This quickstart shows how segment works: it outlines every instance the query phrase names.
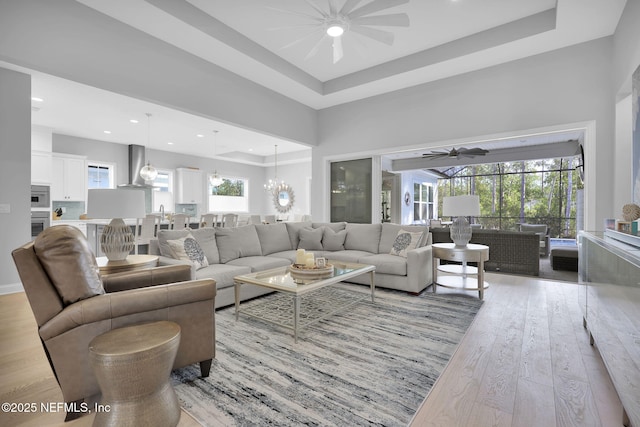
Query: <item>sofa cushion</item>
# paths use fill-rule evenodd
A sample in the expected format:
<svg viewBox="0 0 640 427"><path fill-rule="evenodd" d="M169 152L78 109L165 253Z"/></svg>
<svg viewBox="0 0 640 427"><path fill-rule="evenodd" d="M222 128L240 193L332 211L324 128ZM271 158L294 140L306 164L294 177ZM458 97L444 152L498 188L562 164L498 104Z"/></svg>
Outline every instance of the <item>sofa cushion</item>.
<svg viewBox="0 0 640 427"><path fill-rule="evenodd" d="M423 233L423 236L417 247L427 246L430 234L428 226L420 225L403 225L388 223L383 223L382 226L379 248L377 253L384 254L389 254L396 239L399 230L405 230L411 232L419 232Z"/></svg>
<svg viewBox="0 0 640 427"><path fill-rule="evenodd" d="M288 260L290 264L291 264L295 263L296 259L297 251L295 250L289 250L287 251L275 252L269 255L269 257L280 258ZM323 256L321 253L319 256Z"/></svg>
<svg viewBox="0 0 640 427"><path fill-rule="evenodd" d="M287 222L285 223L289 237L291 245L291 249L297 249L299 242L299 231L304 228L311 228L313 224L309 221L307 222Z"/></svg>
<svg viewBox="0 0 640 427"><path fill-rule="evenodd" d="M391 249L390 254L407 258L407 252L411 250L416 248L423 236L423 232L411 232L404 230L399 230L396 238L393 244Z"/></svg>
<svg viewBox="0 0 640 427"><path fill-rule="evenodd" d="M523 232L533 232L537 234L542 234L542 235L546 234L548 226L544 224L521 224L520 227L520 231Z"/></svg>
<svg viewBox="0 0 640 427"><path fill-rule="evenodd" d="M379 224L352 224L350 223L346 225L347 233L344 246L348 250L357 250L366 251L372 253L378 253L380 239L382 226Z"/></svg>
<svg viewBox="0 0 640 427"><path fill-rule="evenodd" d="M216 229L216 240L220 257L220 262L225 263L238 258L248 256L262 256L262 251L261 244L254 224L249 225L233 228L222 228Z"/></svg>
<svg viewBox="0 0 640 427"><path fill-rule="evenodd" d="M373 265L376 267L376 274L388 274L402 276L407 276L407 262L406 258L401 257L389 254L374 254L376 255L367 256L359 258L359 263Z"/></svg>
<svg viewBox="0 0 640 427"><path fill-rule="evenodd" d="M181 260L185 260L190 262L195 266L196 270L200 269L209 265L206 255L199 244L190 233L186 236L175 240L168 240L167 242L173 253L173 258Z"/></svg>
<svg viewBox="0 0 640 427"><path fill-rule="evenodd" d="M234 284L234 277L239 275L251 273L251 268L246 266L240 266L225 264L211 264L209 266L196 271L196 279L203 279L210 278L216 280L216 289L221 289L235 285Z"/></svg>
<svg viewBox="0 0 640 427"><path fill-rule="evenodd" d="M160 230L157 232L158 248L161 256L172 258L175 258L173 251L170 246L167 242L170 240L177 240L185 237L190 234L191 230L189 229L184 229L180 230Z"/></svg>
<svg viewBox="0 0 640 427"><path fill-rule="evenodd" d="M78 228L66 225L47 228L36 237L34 244L34 250L39 260L65 305L71 304L81 300L105 293L102 281L99 275L97 263L86 238Z"/></svg>
<svg viewBox="0 0 640 427"><path fill-rule="evenodd" d="M331 251L339 251L345 249L344 244L346 236L346 230L342 230L337 232L328 227L324 227L323 230L322 245L324 250Z"/></svg>
<svg viewBox="0 0 640 427"><path fill-rule="evenodd" d="M337 232L345 229L347 224L346 222L339 222L323 223L319 223L316 222L312 223L312 228L319 228L328 227Z"/></svg>
<svg viewBox="0 0 640 427"><path fill-rule="evenodd" d="M325 256L329 261L333 260L345 262L359 263L359 260L375 254L366 251L352 250L343 250L345 251L327 252L326 251Z"/></svg>
<svg viewBox="0 0 640 427"><path fill-rule="evenodd" d="M261 224L255 225L262 250L262 255L268 255L275 252L279 252L292 249L291 242L287 228L287 226L283 223L278 223L276 224Z"/></svg>
<svg viewBox="0 0 640 427"><path fill-rule="evenodd" d="M230 261L227 265L241 266L245 266L250 268L252 272L261 271L269 269L292 265L287 259L275 257L255 256L249 256L240 258Z"/></svg>
<svg viewBox="0 0 640 427"><path fill-rule="evenodd" d="M198 243L204 252L207 258L209 264L216 263L220 263L220 258L215 235L215 229L211 227L206 227L208 228L203 228L191 230L192 235Z"/></svg>
<svg viewBox="0 0 640 427"><path fill-rule="evenodd" d="M322 242L323 232L323 228L318 228L314 229L310 228L304 228L300 230L299 235L300 241L299 239L298 249L313 250L323 250Z"/></svg>

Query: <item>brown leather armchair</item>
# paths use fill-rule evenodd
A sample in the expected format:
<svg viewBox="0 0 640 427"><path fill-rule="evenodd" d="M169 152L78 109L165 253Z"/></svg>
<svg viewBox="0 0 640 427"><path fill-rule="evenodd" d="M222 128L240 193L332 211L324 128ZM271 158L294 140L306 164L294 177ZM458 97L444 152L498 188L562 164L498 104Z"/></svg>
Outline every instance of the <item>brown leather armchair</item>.
<svg viewBox="0 0 640 427"><path fill-rule="evenodd" d="M99 276L96 260L83 234L74 227L62 225L46 229L35 241L14 250L12 255L38 326L38 330L45 352L62 391L65 403L79 402L101 392L89 363L88 345L93 338L112 329L134 324L162 320L174 321L181 326L181 340L173 369L199 362L202 376L208 376L212 360L215 355L215 335L214 312L216 289L215 281L211 279L190 281L191 266L170 266ZM75 418L78 414L67 413L67 419Z"/></svg>

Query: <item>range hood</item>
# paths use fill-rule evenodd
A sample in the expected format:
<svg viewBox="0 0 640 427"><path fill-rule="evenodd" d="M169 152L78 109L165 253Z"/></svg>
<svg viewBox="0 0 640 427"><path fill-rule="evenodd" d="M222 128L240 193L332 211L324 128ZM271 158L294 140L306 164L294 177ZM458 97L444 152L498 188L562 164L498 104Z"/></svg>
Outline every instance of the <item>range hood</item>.
<svg viewBox="0 0 640 427"><path fill-rule="evenodd" d="M140 171L146 163L145 154L145 146L130 144L128 147L128 156L129 178L128 184L119 185L119 187L130 188L150 188L154 186L148 185L140 175Z"/></svg>

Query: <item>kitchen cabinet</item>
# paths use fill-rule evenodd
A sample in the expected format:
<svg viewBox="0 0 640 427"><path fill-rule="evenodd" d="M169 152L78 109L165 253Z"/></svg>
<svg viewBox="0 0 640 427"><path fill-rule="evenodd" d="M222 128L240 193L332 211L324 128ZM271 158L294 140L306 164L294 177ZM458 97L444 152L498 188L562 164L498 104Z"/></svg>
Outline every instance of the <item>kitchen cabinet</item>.
<svg viewBox="0 0 640 427"><path fill-rule="evenodd" d="M52 156L51 152L32 151L31 156L31 184L45 184L50 185L52 181Z"/></svg>
<svg viewBox="0 0 640 427"><path fill-rule="evenodd" d="M85 201L87 174L85 166L85 158L77 156L64 156L54 153L52 159L53 172L52 173L51 200L56 201Z"/></svg>
<svg viewBox="0 0 640 427"><path fill-rule="evenodd" d="M203 202L204 184L204 180L202 171L196 169L180 168L176 168L176 186L175 203L180 204L200 204Z"/></svg>

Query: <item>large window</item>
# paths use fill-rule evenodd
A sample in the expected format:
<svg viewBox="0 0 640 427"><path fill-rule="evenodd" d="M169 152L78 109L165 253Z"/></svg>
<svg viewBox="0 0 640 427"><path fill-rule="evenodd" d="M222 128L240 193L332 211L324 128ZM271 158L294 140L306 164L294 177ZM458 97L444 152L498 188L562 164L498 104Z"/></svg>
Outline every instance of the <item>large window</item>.
<svg viewBox="0 0 640 427"><path fill-rule="evenodd" d="M425 221L434 218L434 192L433 185L429 183L416 183L414 185L414 213L413 215L414 221Z"/></svg>
<svg viewBox="0 0 640 427"><path fill-rule="evenodd" d="M575 238L581 211L578 207L581 195L581 183L577 170L578 162L573 158L565 158L478 165L452 168L444 171L450 178L440 179L438 183L438 211L442 213L442 196L453 195L475 194L480 196L481 215L474 220L486 228L508 230L518 230L521 223L547 224L552 237Z"/></svg>
<svg viewBox="0 0 640 427"><path fill-rule="evenodd" d="M88 179L87 184L87 189L98 189L105 188L103 189L115 188L115 164L89 161L87 164L87 175Z"/></svg>
<svg viewBox="0 0 640 427"><path fill-rule="evenodd" d="M215 187L208 183L208 210L211 212L249 212L249 202L248 193L249 183L248 179L242 178L226 177L222 177L223 182L219 186Z"/></svg>

